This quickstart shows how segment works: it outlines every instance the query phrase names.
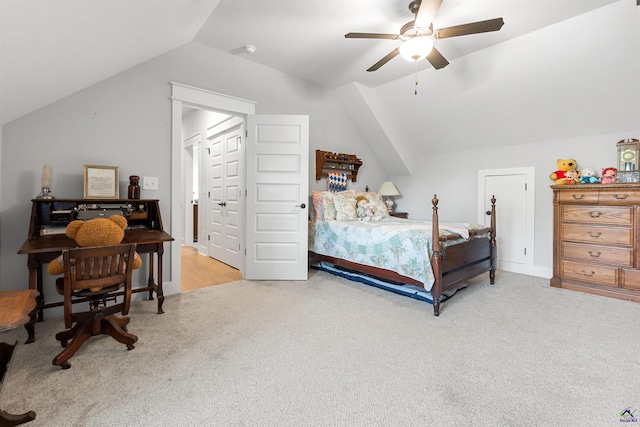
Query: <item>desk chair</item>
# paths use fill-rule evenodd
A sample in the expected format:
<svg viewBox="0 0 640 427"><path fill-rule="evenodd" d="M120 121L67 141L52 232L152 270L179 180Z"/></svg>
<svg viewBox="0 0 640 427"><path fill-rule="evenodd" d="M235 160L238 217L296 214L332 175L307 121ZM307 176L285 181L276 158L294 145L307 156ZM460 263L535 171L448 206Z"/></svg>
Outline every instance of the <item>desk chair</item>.
<svg viewBox="0 0 640 427"><path fill-rule="evenodd" d="M65 369L72 367L68 361L89 337L106 334L126 345L128 350L133 349L138 337L125 331L130 319L126 317L116 317L116 313L120 312L124 316L128 315L132 292L132 263L127 263L128 258L133 260L136 247L135 243L111 246L69 249L63 251L64 277L56 279L56 289L64 298L64 318L66 330L58 333L55 337L65 349L53 359L53 364ZM89 311L74 312L72 308L75 302L89 302ZM117 303L117 296L124 296L123 301ZM107 304L113 302L112 306Z"/></svg>

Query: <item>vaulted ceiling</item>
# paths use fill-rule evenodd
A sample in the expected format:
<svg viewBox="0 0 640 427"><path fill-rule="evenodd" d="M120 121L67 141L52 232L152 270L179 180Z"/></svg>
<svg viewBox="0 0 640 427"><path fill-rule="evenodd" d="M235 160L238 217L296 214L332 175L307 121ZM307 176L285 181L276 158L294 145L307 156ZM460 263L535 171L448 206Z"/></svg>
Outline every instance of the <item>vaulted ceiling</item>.
<svg viewBox="0 0 640 427"><path fill-rule="evenodd" d="M346 32L397 33L402 25L412 19L407 0L167 0L143 1L121 0L0 0L0 119L3 124L179 46L194 41L267 66L330 88L349 87L364 99L374 94L372 103L380 106L375 114L393 138L403 138L401 130L445 109L454 120L464 119L470 128L483 129L483 103L504 104L513 88L483 87L483 81L498 78L520 89L527 98L537 100L536 87L528 87L520 79L533 80L532 76L549 73L551 86L554 74L563 75L553 66L563 67L575 59L566 57L568 51L586 57L590 46L579 46L582 35L570 32L571 26L555 25L615 3L635 4L635 0L445 0L434 20L434 27L438 28L498 17L504 18L505 24L501 31L439 40L435 44L451 64L444 69L434 70L426 60L416 66L397 57L374 73L365 70L400 44L395 40L344 39ZM593 28L577 28L588 33L601 32L602 45L595 46L590 60L597 69L600 56L609 60L607 51L626 47L608 44L611 31L602 27L618 25L591 19L583 22L594 23ZM415 130L426 138L441 138L447 127ZM413 76L417 72L420 77L420 95L413 96ZM505 120L513 120L509 112L519 105L514 99L503 112ZM539 48L530 42L532 33L542 34ZM471 117L463 105L469 102L478 113ZM457 134L452 126L453 140L466 140L468 134ZM255 45L255 54L246 53L245 45ZM552 104L549 99L539 99L541 105ZM469 93L469 101L457 95ZM532 125L523 123L523 133ZM512 50L498 49L499 46L510 46Z"/></svg>

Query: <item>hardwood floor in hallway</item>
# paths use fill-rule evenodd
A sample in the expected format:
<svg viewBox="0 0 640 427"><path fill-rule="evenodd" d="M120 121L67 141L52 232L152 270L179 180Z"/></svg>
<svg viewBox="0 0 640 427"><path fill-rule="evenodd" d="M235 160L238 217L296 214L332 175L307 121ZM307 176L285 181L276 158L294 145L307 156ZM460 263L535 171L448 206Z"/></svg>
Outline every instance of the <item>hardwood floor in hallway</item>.
<svg viewBox="0 0 640 427"><path fill-rule="evenodd" d="M181 270L181 291L186 291L226 283L242 280L242 276L239 270L207 256L200 255L195 247L183 247L181 249L182 261Z"/></svg>

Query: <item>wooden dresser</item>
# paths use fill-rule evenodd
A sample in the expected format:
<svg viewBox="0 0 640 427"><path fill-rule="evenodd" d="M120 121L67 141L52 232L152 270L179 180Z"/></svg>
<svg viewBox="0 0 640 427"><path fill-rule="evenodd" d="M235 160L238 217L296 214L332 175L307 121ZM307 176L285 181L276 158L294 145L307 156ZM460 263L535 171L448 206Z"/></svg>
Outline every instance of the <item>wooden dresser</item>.
<svg viewBox="0 0 640 427"><path fill-rule="evenodd" d="M581 291L616 298L640 302L640 183L625 183L605 185L553 185L554 223L553 262L553 276L550 281L552 286Z"/></svg>

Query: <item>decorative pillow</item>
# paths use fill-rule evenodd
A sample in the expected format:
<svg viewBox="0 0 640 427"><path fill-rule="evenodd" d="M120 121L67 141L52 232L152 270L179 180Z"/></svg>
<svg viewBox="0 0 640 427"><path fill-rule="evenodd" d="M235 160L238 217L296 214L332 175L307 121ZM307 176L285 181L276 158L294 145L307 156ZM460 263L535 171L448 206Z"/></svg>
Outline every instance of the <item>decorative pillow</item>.
<svg viewBox="0 0 640 427"><path fill-rule="evenodd" d="M356 209L356 200L354 196L353 192L343 191L345 192L338 192L333 194L334 205L336 210L336 220L341 221L348 221L357 220Z"/></svg>
<svg viewBox="0 0 640 427"><path fill-rule="evenodd" d="M324 221L324 214L323 197L322 192L316 191L312 191L312 200L313 206L314 216L313 216L316 222L320 222Z"/></svg>
<svg viewBox="0 0 640 427"><path fill-rule="evenodd" d="M322 193L323 219L326 221L331 220L336 220L336 210L334 204L333 193L327 191Z"/></svg>

